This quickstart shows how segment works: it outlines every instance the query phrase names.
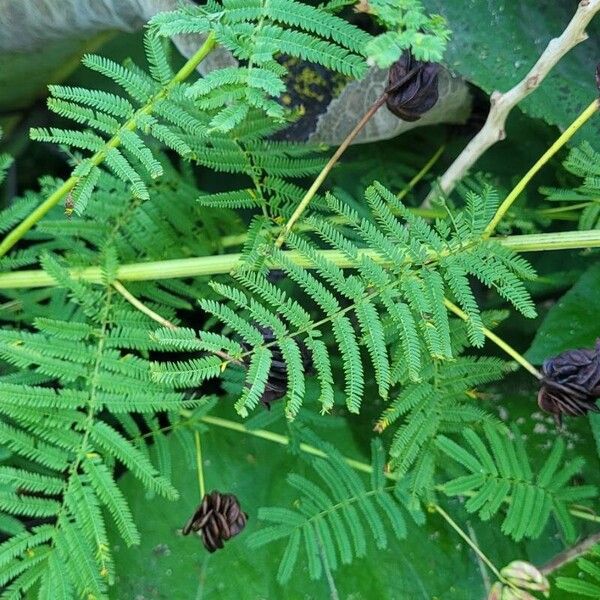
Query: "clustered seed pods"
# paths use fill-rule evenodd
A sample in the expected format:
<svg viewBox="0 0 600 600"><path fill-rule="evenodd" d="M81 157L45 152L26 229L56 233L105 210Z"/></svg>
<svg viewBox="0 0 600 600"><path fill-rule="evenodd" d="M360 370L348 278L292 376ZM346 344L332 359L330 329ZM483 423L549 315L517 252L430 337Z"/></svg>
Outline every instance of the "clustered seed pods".
<svg viewBox="0 0 600 600"><path fill-rule="evenodd" d="M204 546L211 553L224 547L224 542L240 533L244 528L248 519L248 515L242 511L238 500L234 494L223 494L217 491L213 491L204 496L200 505L182 530L183 535L187 535L193 532L198 534L201 538Z"/></svg>
<svg viewBox="0 0 600 600"><path fill-rule="evenodd" d="M438 100L438 80L441 67L437 63L418 61L410 52L406 52L389 68L388 83L386 90L386 106L394 114L405 121L415 121L434 106Z"/></svg>
<svg viewBox="0 0 600 600"><path fill-rule="evenodd" d="M538 405L544 410L555 415L559 423L562 415L575 416L581 416L591 412L600 412L596 402L600 397L600 338L593 349L577 349L564 352L553 358L547 359L543 364L541 386L538 396Z"/></svg>
<svg viewBox="0 0 600 600"><path fill-rule="evenodd" d="M287 392L288 384L288 377L286 364L279 346L275 344L276 338L271 329L257 326L263 337L265 344L273 344L269 346L271 353L271 364L264 392L261 397L261 402L267 409L271 409L271 404L284 397ZM310 371L312 367L311 358L304 344L298 343L299 346L305 371ZM247 351L252 348L243 342L243 346Z"/></svg>
<svg viewBox="0 0 600 600"><path fill-rule="evenodd" d="M540 570L533 565L524 561L514 561L499 571L504 581L494 583L487 597L487 600L536 600L537 597L529 593L529 590L541 593L548 598L550 589L550 583Z"/></svg>

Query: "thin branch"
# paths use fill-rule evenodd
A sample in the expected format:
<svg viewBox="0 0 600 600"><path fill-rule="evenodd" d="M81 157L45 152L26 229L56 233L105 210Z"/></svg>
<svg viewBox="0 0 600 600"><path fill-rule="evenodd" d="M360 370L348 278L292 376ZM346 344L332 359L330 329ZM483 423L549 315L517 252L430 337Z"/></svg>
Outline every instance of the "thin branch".
<svg viewBox="0 0 600 600"><path fill-rule="evenodd" d="M462 529L450 516L446 511L436 504L432 504L432 508L442 516L446 521L470 547L476 554L488 567L492 571L499 581L508 583L501 574L499 570L483 552L477 545Z"/></svg>
<svg viewBox="0 0 600 600"><path fill-rule="evenodd" d="M132 294L116 279L112 284L112 285L124 298L138 310L163 326L172 329L177 329L176 325L167 319L161 316L143 303Z"/></svg>
<svg viewBox="0 0 600 600"><path fill-rule="evenodd" d="M196 457L197 475L199 487L200 498L201 502L205 495L205 484L203 462L201 446L200 432L196 429L194 432L195 449Z"/></svg>
<svg viewBox="0 0 600 600"><path fill-rule="evenodd" d="M600 542L600 531L584 539L573 547L569 548L558 554L538 570L544 575L548 575L576 559L590 550L594 546Z"/></svg>
<svg viewBox="0 0 600 600"><path fill-rule="evenodd" d="M510 356L524 368L538 379L542 380L542 374L517 351L508 344L501 338L487 328L483 327L483 332L484 336L494 343ZM468 320L468 315L457 306L447 299L444 299L444 303L447 309L463 320Z"/></svg>
<svg viewBox="0 0 600 600"><path fill-rule="evenodd" d="M291 231L295 223L300 217L328 175L342 155L366 124L385 102L387 98L387 92L384 92L373 104L353 129L344 140L319 174L298 205L275 242L275 247L280 248Z"/></svg>
<svg viewBox="0 0 600 600"><path fill-rule="evenodd" d="M209 276L228 273L238 266L242 256L238 253L197 257L150 262L124 264L118 267L117 278L121 281L137 281L169 279L187 277ZM559 250L600 248L600 230L555 232L536 234L517 235L496 238L499 244L517 252L555 251ZM0 274L0 289L10 289L54 286L57 282L44 270L22 270ZM93 283L100 283L104 280L100 267L72 268L69 275L77 279ZM335 250L323 250L319 253L342 268L350 268L354 264L342 253ZM311 269L313 264L295 251L287 251L286 255L295 263ZM363 254L386 265L375 250L365 250Z"/></svg>
<svg viewBox="0 0 600 600"><path fill-rule="evenodd" d="M144 114L151 114L157 101L163 98L178 84L190 76L204 59L216 47L216 38L211 32L198 50L182 67L175 75L171 81L149 100L145 105L138 109L132 117L122 125L114 136L104 144L103 148L97 152L89 159L91 164L97 166L103 162L111 149L120 146L122 132L135 130L138 126L137 119ZM4 255L50 210L63 198L72 191L80 180L81 176L71 175L60 187L38 206L5 237L0 244L0 257Z"/></svg>
<svg viewBox="0 0 600 600"><path fill-rule="evenodd" d="M600 9L600 0L583 0L579 3L577 11L560 37L551 40L533 67L521 81L505 94L495 90L490 96L491 108L484 126L461 153L440 179L437 186L442 194L448 194L489 147L506 138L505 129L506 118L514 107L537 88L560 59L574 47L589 38L585 30L591 20ZM437 189L430 193L425 202L429 203L438 193Z"/></svg>
<svg viewBox="0 0 600 600"><path fill-rule="evenodd" d="M213 425L249 435L285 446L290 445L290 439L286 436L271 431L260 429L248 429L243 424L233 421L213 416L204 416L199 419L205 424ZM343 457L344 461L352 468L358 471L370 474L373 470L370 464L355 460L347 457ZM326 459L327 454L321 450L315 447L305 443L300 443L299 449L308 454ZM393 480L398 480L397 476L388 472L384 472L386 477Z"/></svg>
<svg viewBox="0 0 600 600"><path fill-rule="evenodd" d="M491 586L491 582L485 564L480 556L476 553L478 565L486 593L489 593ZM468 534L469 536L478 547L479 545L478 539L476 533L476 532L469 520L467 520L466 523Z"/></svg>
<svg viewBox="0 0 600 600"><path fill-rule="evenodd" d="M112 284L115 290L119 292L126 300L132 304L135 308L163 326L170 329L177 329L178 326L154 311L147 306L132 294L116 279ZM237 364L241 364L239 360L235 359L230 355L224 351L214 350L213 353L226 361Z"/></svg>
<svg viewBox="0 0 600 600"><path fill-rule="evenodd" d="M512 190L501 204L493 218L487 226L484 232L484 237L489 237L494 231L498 224L534 176L566 143L598 110L600 107L599 99L595 99L570 125L527 172Z"/></svg>
<svg viewBox="0 0 600 600"><path fill-rule="evenodd" d="M398 200L402 200L415 186L433 167L442 155L446 148L446 145L441 145L422 168L397 195Z"/></svg>
<svg viewBox="0 0 600 600"><path fill-rule="evenodd" d="M380 97L375 101L344 140L319 174L300 202L278 237L275 242L275 247L280 248L291 231L294 225L301 216L330 172L346 150L368 122L388 99L389 94L394 93L410 80L414 76L418 69L414 67L403 77L391 86L387 87ZM436 156L433 162L439 158Z"/></svg>

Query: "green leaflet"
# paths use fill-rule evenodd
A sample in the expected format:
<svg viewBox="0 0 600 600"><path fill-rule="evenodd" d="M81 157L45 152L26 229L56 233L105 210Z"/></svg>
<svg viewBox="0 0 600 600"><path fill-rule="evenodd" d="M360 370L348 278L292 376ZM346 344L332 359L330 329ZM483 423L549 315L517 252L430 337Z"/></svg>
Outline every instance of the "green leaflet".
<svg viewBox="0 0 600 600"><path fill-rule="evenodd" d="M232 361L250 360L246 383L235 409L244 416L258 403L268 381L271 364L263 350L282 348L288 383L287 416L293 419L302 405L303 373L296 348L300 342L306 346L320 382L323 411L331 408L330 366L338 355L343 369L347 408L350 412L359 413L363 401L366 369L362 354L368 355L382 399L390 396L393 366L387 346L394 344L395 359L407 365L410 380L416 381L422 376L423 355L442 363L453 360L449 318L444 306L445 295L452 295L469 316L467 326L469 341L479 346L483 338L483 322L467 278L475 277L512 303L517 310L530 317L536 313L522 280L534 277L533 269L520 257L497 244L480 239L486 222L480 215L492 215L498 198L489 187L481 196L471 195L464 210L452 214L453 229L441 220L433 226L410 212L387 190L376 182L365 194L377 222L362 217L333 195L326 198L331 211L355 232L353 237L324 219L310 219L323 243L348 263L344 270L322 252L323 246L292 233L287 240L297 259L270 247L260 259L281 269L318 311L309 312L287 290L270 282L267 275L254 272L254 249L247 253L247 260L234 274L241 287L237 288L216 283L211 286L229 303L201 298L200 305L230 332L225 338L213 332L199 332L196 339L188 329L182 341L173 333L162 334L163 349L209 348L202 340L212 335L221 349L230 344ZM197 385L206 378L218 375L219 362L214 356L182 362L173 361L153 366L160 380L180 388ZM413 451L404 468L408 468L420 447L442 426L428 410L428 428L419 429L420 441L412 440ZM496 379L503 370L492 359L474 380L452 396L457 399L471 385ZM478 420L482 414L473 408L462 416L468 421ZM259 326L272 333L276 340L265 345ZM449 372L455 378L461 363L448 363ZM248 345L241 354L238 340ZM386 331L393 322L394 334Z"/></svg>
<svg viewBox="0 0 600 600"><path fill-rule="evenodd" d="M127 185L135 197L144 200L149 199L149 187L138 172L143 168L153 179L163 175L163 167L148 138L154 138L183 156L229 172L253 172L257 168L274 175L299 177L319 170L322 161L309 158L295 160L284 152L278 156L271 152L261 155L257 147L251 165L237 129L246 128L246 136L253 132L244 123L263 117L283 123L287 112L276 100L285 89L282 77L286 71L275 59L275 55L282 52L323 66L349 76L361 77L366 69L366 62L358 52L370 36L339 18L292 0L278 0L246 6L227 0L221 6L211 5L212 14L206 14L206 8L198 8L196 21L190 7L154 17L144 41L149 74L133 63L119 64L102 56L86 55L83 64L118 84L128 97L80 87L50 86L49 108L61 117L73 120L88 130L32 128L31 139L67 146L73 151L83 150L88 157L81 159L72 174L77 178L71 192L71 202L78 215L84 211L99 180L101 164ZM183 81L184 75L172 71L166 45L160 36L209 31L239 59L247 60L249 65L219 69L190 84ZM0 160L0 174L11 164L4 155Z"/></svg>
<svg viewBox="0 0 600 600"><path fill-rule="evenodd" d="M556 518L567 538L572 541L576 536L572 519L566 507L566 502L578 501L595 496L597 492L593 485L572 486L568 483L572 476L580 471L583 465L580 459L561 465L561 459L564 452L564 441L558 440L554 445L542 469L536 475L532 472L523 441L518 431L514 429L515 442L509 439L505 430L489 425L484 425L486 443L471 429L464 430L464 438L471 449L467 450L445 436L438 437L436 446L445 454L463 466L469 474L453 479L442 486L443 491L450 496L474 492L464 506L468 512L478 512L482 519L487 520L497 513L502 505L511 499L502 526L503 532L517 540L527 537L536 537L540 535L552 514Z"/></svg>
<svg viewBox="0 0 600 600"><path fill-rule="evenodd" d="M577 566L582 575L580 578L561 576L557 577L556 581L556 585L563 590L572 594L576 594L583 597L587 597L596 598L600 597L600 567L598 561L600 557L600 547L595 545L586 556L582 557L577 560Z"/></svg>
<svg viewBox="0 0 600 600"><path fill-rule="evenodd" d="M387 540L385 520L389 519L394 533L399 538L406 536L406 524L402 508L394 493L402 497L400 491L394 492L394 485L387 485L382 475L383 471L384 452L380 441L375 441L372 446L373 474L370 488L366 486L359 475L349 467L330 445L322 445L328 454L328 459L314 459L310 461L313 471L321 478L318 483L292 472L287 478L288 484L294 488L299 497L295 510L276 507L261 508L259 518L268 524L253 534L248 541L250 547L258 548L275 540L287 538L287 545L280 562L277 575L278 581L283 584L289 580L299 561L304 546L303 558L307 560L309 573L314 580L322 575L321 557L332 571L337 570L339 564L349 564L353 559L364 555L368 536L373 536L379 549L387 547Z"/></svg>

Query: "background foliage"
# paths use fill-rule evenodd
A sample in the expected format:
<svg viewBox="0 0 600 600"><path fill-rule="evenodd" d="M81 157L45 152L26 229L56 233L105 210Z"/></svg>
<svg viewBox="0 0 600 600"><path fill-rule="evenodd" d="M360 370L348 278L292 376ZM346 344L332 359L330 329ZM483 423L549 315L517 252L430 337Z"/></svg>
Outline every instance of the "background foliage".
<svg viewBox="0 0 600 600"><path fill-rule="evenodd" d="M404 47L419 43L418 24L432 34L421 49L424 58L441 56L447 35L443 22L425 16L420 3L399 1L410 24L390 19L388 1L379 1L379 24L391 34L376 38L337 19L360 22L344 1L327 3L328 13L284 0L269 3L228 0L199 10L154 18L151 33L97 38L101 58L85 58L88 70L59 58L65 69L52 74L51 99L35 102L30 86L12 82L0 99L0 123L7 131L0 148L1 232L7 232L74 174L70 207L59 201L0 263L0 270L43 269L60 283L57 287L2 288L0 347L0 531L0 580L4 597L116 597L279 597L284 582L286 597L481 598L495 578L435 507L444 509L498 568L518 558L539 566L598 527L600 418L569 420L561 434L535 404L535 382L484 340L484 326L493 329L536 364L568 348L591 347L599 334L597 253L577 250L526 255L529 262L481 236L501 197L596 92L592 78L595 39L576 49L509 120L508 140L488 153L475 174L444 203L419 213L419 205L433 182L472 135L471 127L429 126L397 139L352 148L327 181L330 193L318 195L287 245L317 264L311 271L268 249L324 162L326 150L272 139L291 116L275 101L287 88L279 50L350 77L361 77L370 61L386 64ZM568 6L427 0L421 4L446 16L452 35L444 61L472 83L475 96L512 85L572 14ZM597 228L597 156L584 147L551 163L507 216L502 234ZM235 493L250 518L245 531L211 556L195 536L183 538L179 531L199 503L194 430L201 433L207 488ZM223 256L243 248L246 262L234 274L124 282L128 290L155 312L186 329L163 328L130 305L113 287L120 264ZM185 60L169 47L171 34L212 31L243 63L199 80L178 75ZM274 343L263 340L265 326L272 330L288 370L291 392L268 412L259 405L273 367ZM580 569L593 576L595 557L552 574L552 599L596 589L577 585ZM469 316L467 326L445 312L443 296L451 296ZM95 283L77 282L65 267L96 267ZM417 185L408 184L433 154L442 156ZM355 269L343 270L318 252L332 249ZM18 69L39 67L38 53L21 53ZM304 343L313 352L313 373L303 373ZM267 266L269 256L283 261L283 281ZM595 141L596 118L578 136Z"/></svg>
<svg viewBox="0 0 600 600"><path fill-rule="evenodd" d="M453 33L446 57L449 65L489 93L496 89L503 90L509 89L526 74L552 37L560 35L573 13L573 4L544 1L533 3L516 3L509 0L471 0L467 3L425 0L426 7L445 16ZM590 65L594 65L598 54L598 23L593 21L588 30L589 40L573 49L556 67L535 93L520 104L520 109L530 116L564 129L587 104L595 92L595 81L590 75ZM600 125L593 122L577 139L596 140ZM481 28L481 19L484 14L489 25ZM488 35L491 28L495 35Z"/></svg>

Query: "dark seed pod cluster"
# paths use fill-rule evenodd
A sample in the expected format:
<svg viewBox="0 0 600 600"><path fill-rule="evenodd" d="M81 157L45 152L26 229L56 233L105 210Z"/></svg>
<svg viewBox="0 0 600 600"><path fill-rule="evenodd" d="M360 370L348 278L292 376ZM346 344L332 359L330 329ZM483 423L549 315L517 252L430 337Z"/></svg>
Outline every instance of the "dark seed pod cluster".
<svg viewBox="0 0 600 600"><path fill-rule="evenodd" d="M200 505L182 530L183 535L187 535L193 532L199 534L206 549L212 553L224 547L224 542L239 534L245 527L248 517L241 509L238 499L232 494L222 494L216 490L204 496Z"/></svg>
<svg viewBox="0 0 600 600"><path fill-rule="evenodd" d="M272 360L265 389L261 397L262 404L270 410L271 404L284 397L287 392L288 382L287 368L280 349L278 345L275 344L269 347L272 355ZM304 368L306 372L309 372L312 366L311 357L303 343L299 343ZM270 344L277 341L271 329L256 326L261 331L265 343ZM250 345L242 344L246 350L251 350Z"/></svg>
<svg viewBox="0 0 600 600"><path fill-rule="evenodd" d="M406 52L389 69L386 104L388 109L394 114L405 121L415 121L434 106L438 100L438 79L441 66L437 63L418 61L410 52Z"/></svg>
<svg viewBox="0 0 600 600"><path fill-rule="evenodd" d="M594 349L578 349L566 351L555 357L546 360L543 364L541 386L538 396L538 405L544 410L555 415L559 423L562 415L575 416L581 416L591 412L600 412L596 402L600 397L600 340L598 340Z"/></svg>

